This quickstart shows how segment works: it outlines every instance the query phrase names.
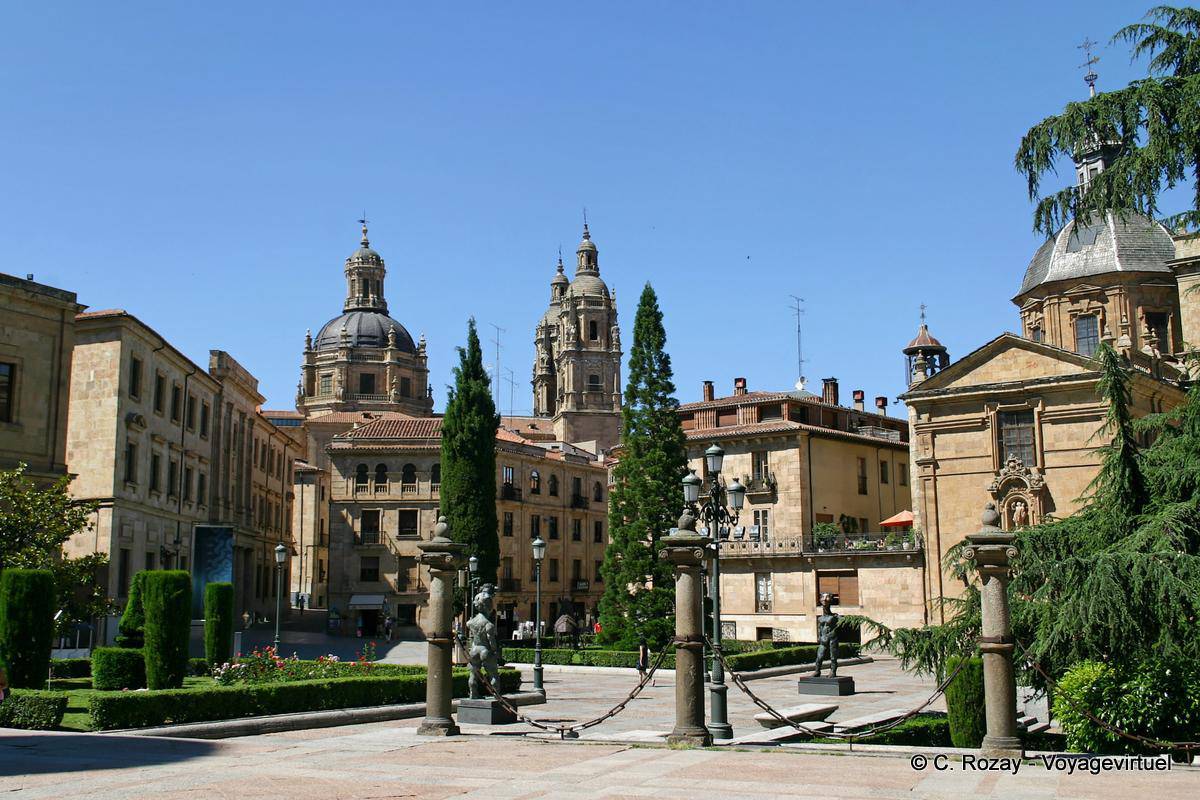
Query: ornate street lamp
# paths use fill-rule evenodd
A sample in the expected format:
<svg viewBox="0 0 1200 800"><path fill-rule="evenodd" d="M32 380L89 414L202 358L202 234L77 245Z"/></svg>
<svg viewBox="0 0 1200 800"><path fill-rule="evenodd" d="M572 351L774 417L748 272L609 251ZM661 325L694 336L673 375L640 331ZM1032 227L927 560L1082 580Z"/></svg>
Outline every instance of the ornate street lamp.
<svg viewBox="0 0 1200 800"><path fill-rule="evenodd" d="M535 636L534 690L544 694L542 657L541 630L541 566L546 552L547 544L539 535L531 544L535 570L535 611L536 615L534 632Z"/></svg>
<svg viewBox="0 0 1200 800"><path fill-rule="evenodd" d="M721 483L720 474L723 466L724 450L715 443L704 452L705 464L711 480L705 504L698 506L702 485L702 480L691 471L682 481L685 505L708 529L711 539L709 546L713 553L710 594L713 607L712 643L718 648L721 643L720 593L720 565L721 527L736 525L745 499L746 489L736 478L726 487ZM727 687L725 683L723 666L714 653L712 661L710 688L711 721L709 729L714 739L730 739L734 736L727 715Z"/></svg>
<svg viewBox="0 0 1200 800"><path fill-rule="evenodd" d="M478 580L478 574L479 562L477 556L473 555L468 560L469 581L470 595L467 599L467 605L470 610L475 593Z"/></svg>
<svg viewBox="0 0 1200 800"><path fill-rule="evenodd" d="M282 588L283 566L287 557L287 547L280 541L274 549L275 560L277 565L277 595L274 645L277 656L280 643L280 629L282 610Z"/></svg>

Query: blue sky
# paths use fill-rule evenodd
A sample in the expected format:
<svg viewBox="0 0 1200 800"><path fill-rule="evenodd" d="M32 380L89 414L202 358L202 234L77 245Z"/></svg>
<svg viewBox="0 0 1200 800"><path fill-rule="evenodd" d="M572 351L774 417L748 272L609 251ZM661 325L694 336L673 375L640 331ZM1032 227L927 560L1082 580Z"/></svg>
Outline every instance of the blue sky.
<svg viewBox="0 0 1200 800"><path fill-rule="evenodd" d="M210 347L228 350L259 377L270 407L291 407L305 332L339 313L344 295L343 260L358 243L356 220L366 209L373 244L387 260L390 310L415 336L426 333L438 409L470 314L490 340L494 323L505 329L501 362L516 375L515 409L528 409L533 327L545 309L558 246L571 264L586 205L604 279L616 289L627 346L640 287L652 281L662 302L681 401L698 400L701 380L713 379L725 394L740 375L755 389L788 389L797 377L791 293L805 297L804 336L809 384L837 375L846 403L853 388L894 397L904 389L901 349L916 332L919 304L928 304L930 327L957 358L1018 323L1011 297L1040 238L1031 231L1031 206L1011 158L1027 127L1086 93L1077 46L1085 36L1103 42L1150 3L1084 2L924 3L680 2L604 3L8 3L0 27L0 175L0 270L72 290L91 308L122 307L137 315L202 364ZM1101 89L1145 75L1123 47L1100 48Z"/></svg>

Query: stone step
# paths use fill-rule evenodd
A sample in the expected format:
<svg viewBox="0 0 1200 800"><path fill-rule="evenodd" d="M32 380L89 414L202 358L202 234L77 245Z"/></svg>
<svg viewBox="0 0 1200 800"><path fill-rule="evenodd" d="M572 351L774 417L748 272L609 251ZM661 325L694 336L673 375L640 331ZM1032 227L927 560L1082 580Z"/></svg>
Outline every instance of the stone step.
<svg viewBox="0 0 1200 800"><path fill-rule="evenodd" d="M834 726L830 722L813 721L801 723L802 731L790 726L783 726L771 729L757 731L729 740L717 741L718 745L778 744L793 738L809 738L806 734L818 735L822 732L831 730Z"/></svg>
<svg viewBox="0 0 1200 800"><path fill-rule="evenodd" d="M828 704L808 703L777 710L780 715L793 722L802 722L816 720L824 720L838 709L838 704ZM773 716L765 711L754 716L755 721L765 728L788 727Z"/></svg>
<svg viewBox="0 0 1200 800"><path fill-rule="evenodd" d="M1027 728L1032 724L1037 722L1037 718L1029 715L1020 715L1016 721L1018 727Z"/></svg>
<svg viewBox="0 0 1200 800"><path fill-rule="evenodd" d="M1042 722L1036 721L1025 728L1025 730L1030 733L1040 733L1049 729L1051 724L1048 722Z"/></svg>
<svg viewBox="0 0 1200 800"><path fill-rule="evenodd" d="M834 721L834 728L836 732L851 731L871 727L893 721L905 715L908 711L904 709L892 709L842 721Z"/></svg>

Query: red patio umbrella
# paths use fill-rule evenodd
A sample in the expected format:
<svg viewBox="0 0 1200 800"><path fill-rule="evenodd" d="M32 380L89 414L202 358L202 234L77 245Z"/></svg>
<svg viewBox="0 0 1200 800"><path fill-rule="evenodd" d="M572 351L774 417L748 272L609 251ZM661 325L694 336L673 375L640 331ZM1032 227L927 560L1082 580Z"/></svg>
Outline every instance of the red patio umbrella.
<svg viewBox="0 0 1200 800"><path fill-rule="evenodd" d="M911 528L914 523L914 516L911 510L906 510L896 514L880 523L880 528L889 528L893 527L900 528Z"/></svg>

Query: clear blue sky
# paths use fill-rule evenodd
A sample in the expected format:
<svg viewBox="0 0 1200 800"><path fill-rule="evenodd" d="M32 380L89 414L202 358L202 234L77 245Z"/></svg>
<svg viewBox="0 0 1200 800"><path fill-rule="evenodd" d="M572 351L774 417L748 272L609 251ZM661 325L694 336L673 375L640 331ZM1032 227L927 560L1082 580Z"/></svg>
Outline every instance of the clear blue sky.
<svg viewBox="0 0 1200 800"><path fill-rule="evenodd" d="M586 205L605 280L616 288L627 347L640 288L649 279L660 294L681 401L697 400L703 378L727 394L739 374L755 389L789 389L797 375L790 293L806 297L805 350L809 380L838 376L845 401L854 387L893 397L904 389L900 350L915 333L919 303L928 303L931 329L958 358L1018 322L1010 299L1039 240L1031 229L1031 207L1011 158L1027 127L1086 93L1077 46L1086 36L1101 42L1145 12L1147 2L857 3L752 2L488 3L19 3L9 0L0 24L0 175L0 270L76 291L91 308L123 307L140 317L203 365L210 348L227 349L259 378L270 407L291 407L305 333L341 312L344 259L358 242L356 219L366 209L373 244L387 260L390 310L415 336L426 333L438 409L470 314L489 340L492 322L504 328L502 364L516 372L516 409L528 409L533 327L545 309L558 246L571 264ZM1120 46L1100 48L1101 89L1145 75Z"/></svg>

